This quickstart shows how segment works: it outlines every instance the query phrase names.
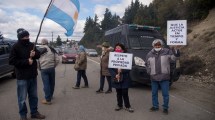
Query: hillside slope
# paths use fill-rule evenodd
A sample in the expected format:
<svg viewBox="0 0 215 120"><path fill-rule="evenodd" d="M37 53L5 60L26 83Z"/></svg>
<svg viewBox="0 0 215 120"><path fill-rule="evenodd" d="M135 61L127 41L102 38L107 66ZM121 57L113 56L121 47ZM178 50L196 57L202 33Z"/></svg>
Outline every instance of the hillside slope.
<svg viewBox="0 0 215 120"><path fill-rule="evenodd" d="M181 65L184 74L188 74L193 76L194 77L200 77L201 81L215 85L215 8L210 11L210 12L206 19L205 19L198 24L188 29L192 30L191 31L188 35L188 45L183 47L181 50L182 52L181 61Z"/></svg>

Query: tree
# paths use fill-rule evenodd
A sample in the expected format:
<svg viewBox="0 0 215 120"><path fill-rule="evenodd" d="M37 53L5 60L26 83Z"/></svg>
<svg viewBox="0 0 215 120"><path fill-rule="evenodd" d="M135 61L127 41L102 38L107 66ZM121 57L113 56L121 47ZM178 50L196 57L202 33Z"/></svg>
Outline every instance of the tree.
<svg viewBox="0 0 215 120"><path fill-rule="evenodd" d="M0 40L3 40L4 38L2 33L0 31Z"/></svg>
<svg viewBox="0 0 215 120"><path fill-rule="evenodd" d="M85 26L84 29L84 33L86 33L91 26L92 28L94 24L95 24L92 18L90 16L86 18Z"/></svg>
<svg viewBox="0 0 215 120"><path fill-rule="evenodd" d="M134 22L134 21L136 14L140 7L140 3L139 0L135 0L135 2L133 2L133 0L132 1L130 6L127 6L129 7L125 9L125 12L123 18L123 23L129 24L133 24Z"/></svg>
<svg viewBox="0 0 215 120"><path fill-rule="evenodd" d="M61 46L62 44L62 42L60 37L59 34L56 40L56 44L57 46Z"/></svg>
<svg viewBox="0 0 215 120"><path fill-rule="evenodd" d="M214 8L215 6L215 1L213 0L185 0L185 8L186 12L185 12L186 14L186 18L189 20L197 20L204 19L208 14L210 9Z"/></svg>
<svg viewBox="0 0 215 120"><path fill-rule="evenodd" d="M101 22L101 27L103 31L110 30L108 29L113 28L111 27L112 15L108 8L106 8L103 20Z"/></svg>
<svg viewBox="0 0 215 120"><path fill-rule="evenodd" d="M159 7L156 9L158 10L157 17L159 18L158 22L158 26L159 25L164 29L166 29L168 19L169 20L178 20L182 19L183 15L184 17L183 12L184 14L183 9L183 0L165 0L164 2L160 3Z"/></svg>

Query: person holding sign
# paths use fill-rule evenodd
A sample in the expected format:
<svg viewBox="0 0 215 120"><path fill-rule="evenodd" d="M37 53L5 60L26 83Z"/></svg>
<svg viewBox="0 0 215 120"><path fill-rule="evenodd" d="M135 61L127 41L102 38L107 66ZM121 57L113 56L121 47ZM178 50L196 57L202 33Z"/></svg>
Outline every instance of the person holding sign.
<svg viewBox="0 0 215 120"><path fill-rule="evenodd" d="M157 111L159 110L158 93L159 86L161 87L163 99L163 112L164 114L168 114L169 102L169 89L170 71L170 63L173 59L175 61L180 55L179 50L176 50L174 47L173 49L163 48L164 43L163 42L163 41L159 39L155 39L152 43L153 49L147 54L146 59L146 64L147 72L150 76L151 80L152 94L152 101L153 107L149 109L151 110L149 111Z"/></svg>
<svg viewBox="0 0 215 120"><path fill-rule="evenodd" d="M112 92L111 79L111 74L109 73L108 66L109 54L110 50L110 46L107 42L103 42L102 46L102 50L101 61L100 66L101 70L100 71L100 88L95 92L98 93L103 93L103 89L105 80L105 76L106 78L108 83L108 87L109 86L107 91L104 93L108 94L106 93L110 93Z"/></svg>
<svg viewBox="0 0 215 120"><path fill-rule="evenodd" d="M131 106L129 101L128 90L130 86L129 71L131 70L123 69L111 68L109 69L112 77L112 87L116 89L117 95L117 105L115 109L117 111L121 110L123 107L123 101L126 108L125 109L130 112L134 112L134 110ZM117 43L114 48L115 53L116 52L125 53L128 51L125 48L125 46L119 43Z"/></svg>

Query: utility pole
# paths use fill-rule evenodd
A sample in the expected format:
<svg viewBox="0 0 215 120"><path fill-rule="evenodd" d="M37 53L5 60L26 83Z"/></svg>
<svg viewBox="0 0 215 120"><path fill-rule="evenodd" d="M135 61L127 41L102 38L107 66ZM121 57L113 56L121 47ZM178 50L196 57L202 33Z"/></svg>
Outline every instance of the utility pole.
<svg viewBox="0 0 215 120"><path fill-rule="evenodd" d="M52 34L52 47L54 47L53 38L53 31Z"/></svg>

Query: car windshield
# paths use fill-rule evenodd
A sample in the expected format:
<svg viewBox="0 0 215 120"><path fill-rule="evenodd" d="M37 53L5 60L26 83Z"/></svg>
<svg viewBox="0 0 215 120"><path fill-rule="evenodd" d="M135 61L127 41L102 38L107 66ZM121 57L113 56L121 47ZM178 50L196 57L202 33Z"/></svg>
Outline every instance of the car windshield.
<svg viewBox="0 0 215 120"><path fill-rule="evenodd" d="M77 54L77 51L75 50L64 50L64 54Z"/></svg>
<svg viewBox="0 0 215 120"><path fill-rule="evenodd" d="M98 52L94 49L88 49L88 52Z"/></svg>
<svg viewBox="0 0 215 120"><path fill-rule="evenodd" d="M132 49L146 49L144 48L151 49L152 47L152 43L154 39L154 37L150 36L129 36L130 46Z"/></svg>

